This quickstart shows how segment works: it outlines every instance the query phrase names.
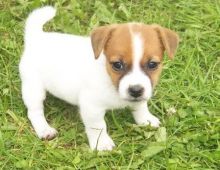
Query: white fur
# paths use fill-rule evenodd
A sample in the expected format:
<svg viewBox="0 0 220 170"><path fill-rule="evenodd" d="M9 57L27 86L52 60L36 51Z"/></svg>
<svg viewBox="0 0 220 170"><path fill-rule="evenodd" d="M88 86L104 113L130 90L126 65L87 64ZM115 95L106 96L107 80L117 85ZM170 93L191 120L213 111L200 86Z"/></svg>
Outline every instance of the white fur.
<svg viewBox="0 0 220 170"><path fill-rule="evenodd" d="M104 120L105 110L110 109L128 106L135 108L134 116L137 123L144 124L150 123L154 126L159 126L158 122L152 119L152 116L144 103L140 108L139 104L126 101L119 94L113 85L105 67L105 57L102 53L98 60L95 61L91 43L90 37L85 37L51 32L49 33L42 31L43 24L55 15L55 10L51 7L46 7L38 9L31 13L27 20L25 31L25 45L19 68L22 81L22 96L25 104L28 110L28 116L39 138L52 138L56 135L57 131L48 124L44 116L43 105L46 91L67 102L79 106L82 120L84 124L91 149L104 150L112 150L114 144L107 132L106 124ZM133 81L124 79L120 86L125 86L129 83L146 83L149 88L149 80L145 78L136 66L133 72L127 77ZM148 93L145 95L150 97ZM143 77L147 80L142 80Z"/></svg>

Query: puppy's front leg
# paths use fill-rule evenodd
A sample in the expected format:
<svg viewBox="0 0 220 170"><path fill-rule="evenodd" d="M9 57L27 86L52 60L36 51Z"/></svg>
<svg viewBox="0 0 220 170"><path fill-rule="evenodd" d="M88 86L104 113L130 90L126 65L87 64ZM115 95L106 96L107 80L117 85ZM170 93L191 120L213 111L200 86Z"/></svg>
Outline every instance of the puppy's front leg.
<svg viewBox="0 0 220 170"><path fill-rule="evenodd" d="M150 124L153 127L159 127L160 123L159 119L153 115L149 112L147 104L145 102L141 102L143 103L138 104L134 107L134 111L132 113L135 120L137 124L142 125L146 125Z"/></svg>
<svg viewBox="0 0 220 170"><path fill-rule="evenodd" d="M86 133L89 141L90 147L92 150L96 150L95 149L100 151L105 150L112 150L115 145L113 141L109 135L108 136L106 125L104 118L105 112L105 110L92 104L85 101L84 103L84 101L80 103L80 111L81 117L85 126Z"/></svg>

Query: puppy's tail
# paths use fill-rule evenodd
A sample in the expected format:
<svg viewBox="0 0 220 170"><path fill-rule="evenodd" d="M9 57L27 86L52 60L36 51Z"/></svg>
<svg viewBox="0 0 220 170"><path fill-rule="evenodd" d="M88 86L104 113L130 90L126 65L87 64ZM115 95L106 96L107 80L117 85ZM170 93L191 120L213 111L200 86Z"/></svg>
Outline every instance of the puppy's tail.
<svg viewBox="0 0 220 170"><path fill-rule="evenodd" d="M50 6L45 6L45 7L34 10L28 17L26 21L25 32L25 36L27 37L31 36L31 37L35 35L38 36L39 34L39 33L43 32L43 25L48 21L54 17L56 13L56 9Z"/></svg>

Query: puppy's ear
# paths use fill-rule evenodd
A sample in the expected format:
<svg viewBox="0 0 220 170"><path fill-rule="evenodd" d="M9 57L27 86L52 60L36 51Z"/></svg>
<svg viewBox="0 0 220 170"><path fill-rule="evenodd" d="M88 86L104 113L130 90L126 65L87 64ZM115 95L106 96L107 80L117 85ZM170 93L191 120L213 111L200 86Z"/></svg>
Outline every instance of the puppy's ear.
<svg viewBox="0 0 220 170"><path fill-rule="evenodd" d="M110 37L112 32L114 28L114 25L109 25L111 26L102 26L97 28L92 31L91 36L91 41L94 54L96 60L100 55L101 53L105 46L105 45Z"/></svg>
<svg viewBox="0 0 220 170"><path fill-rule="evenodd" d="M160 39L163 45L165 50L166 50L167 54L171 60L172 59L173 59L177 48L179 43L179 37L177 33L173 31L166 28L164 28L158 25L153 25L153 26L158 33Z"/></svg>

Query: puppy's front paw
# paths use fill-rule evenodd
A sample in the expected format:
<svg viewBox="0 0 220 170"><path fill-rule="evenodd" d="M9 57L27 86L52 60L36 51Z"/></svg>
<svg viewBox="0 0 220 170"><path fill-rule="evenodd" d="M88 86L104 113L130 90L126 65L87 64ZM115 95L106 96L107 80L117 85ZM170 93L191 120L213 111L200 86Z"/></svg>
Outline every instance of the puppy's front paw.
<svg viewBox="0 0 220 170"><path fill-rule="evenodd" d="M97 144L97 148L95 148L99 151L109 150L109 151L113 149L115 146L115 145L112 139L107 135L106 136L99 139Z"/></svg>
<svg viewBox="0 0 220 170"><path fill-rule="evenodd" d="M135 119L137 124L140 125L151 125L153 127L159 127L160 123L159 119L151 114L149 114L143 115L145 114L142 115L138 117L136 116L135 118L137 119Z"/></svg>
<svg viewBox="0 0 220 170"><path fill-rule="evenodd" d="M147 120L149 124L153 127L159 127L160 126L160 122L158 118L152 115L150 116L149 116Z"/></svg>
<svg viewBox="0 0 220 170"><path fill-rule="evenodd" d="M105 151L111 151L115 146L114 142L113 141L108 135L109 134L103 134L101 135L100 135L98 139L96 138L94 138L90 139L90 146L92 150Z"/></svg>
<svg viewBox="0 0 220 170"><path fill-rule="evenodd" d="M50 140L56 137L57 133L58 133L56 129L53 128L48 126L49 127L46 127L40 130L36 131L37 135L40 139L46 140Z"/></svg>

